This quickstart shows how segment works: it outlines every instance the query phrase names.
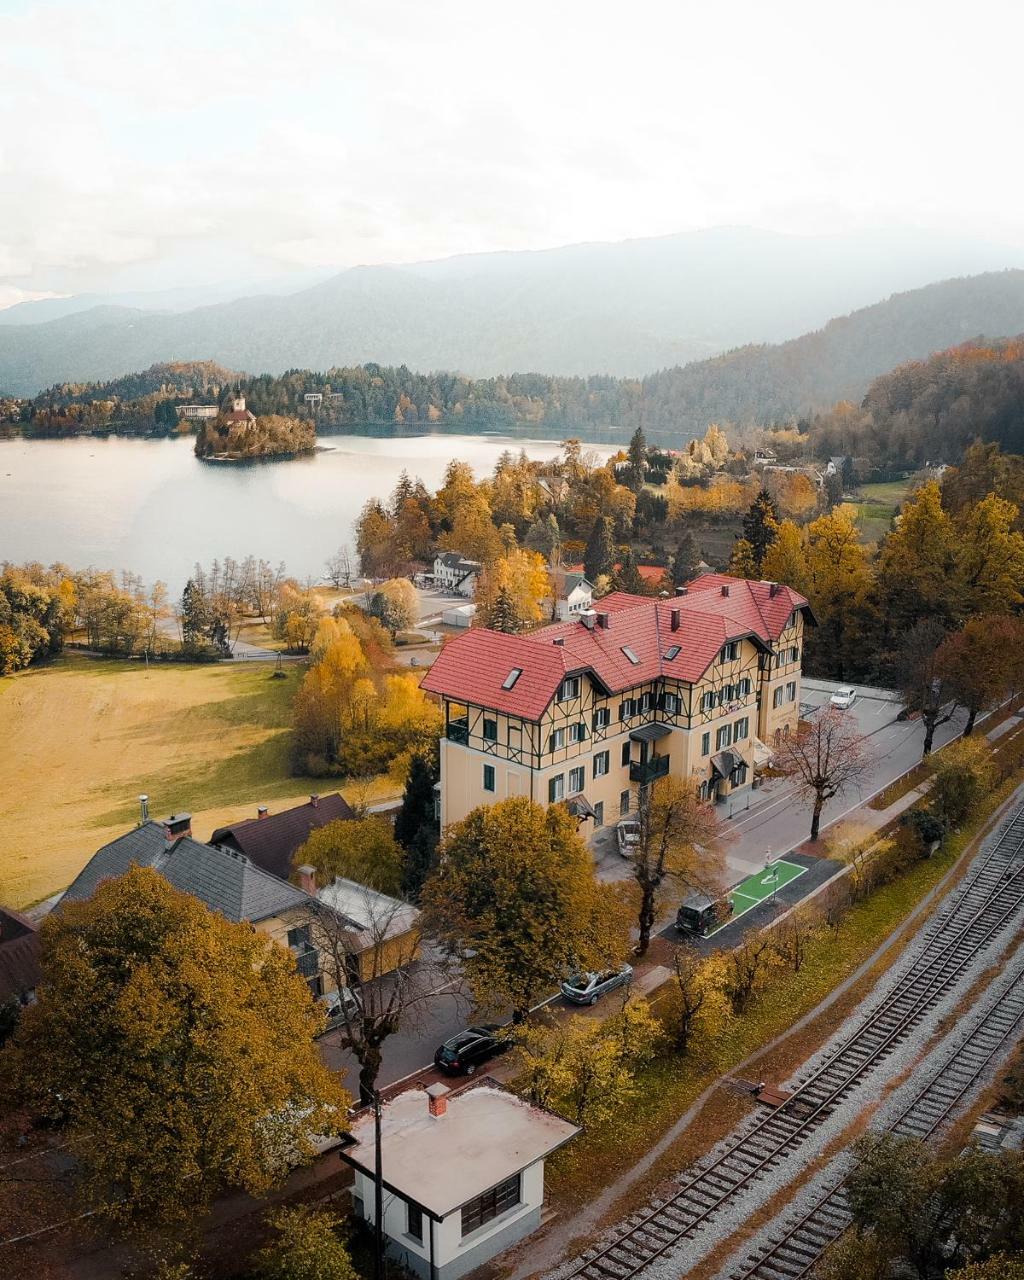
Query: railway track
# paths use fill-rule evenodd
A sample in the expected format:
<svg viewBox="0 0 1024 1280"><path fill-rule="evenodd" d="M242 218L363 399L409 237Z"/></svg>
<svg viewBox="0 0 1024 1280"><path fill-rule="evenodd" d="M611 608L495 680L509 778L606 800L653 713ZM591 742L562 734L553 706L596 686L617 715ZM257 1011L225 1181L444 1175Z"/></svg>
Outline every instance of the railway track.
<svg viewBox="0 0 1024 1280"><path fill-rule="evenodd" d="M787 1102L760 1117L718 1151L697 1164L670 1197L629 1224L608 1243L586 1252L571 1269L561 1274L563 1280L630 1280L700 1229L811 1136L856 1085L865 1079L951 990L974 960L1005 928L1024 917L1024 802L1020 803L987 848L978 857L970 875L923 934L907 966L887 992L827 1059L800 1078Z"/></svg>
<svg viewBox="0 0 1024 1280"><path fill-rule="evenodd" d="M989 1068L1024 1030L1024 975L1007 991L1001 993L991 1005L980 1023L957 1045L903 1111L886 1128L887 1132L923 1140L936 1132ZM843 1234L852 1221L846 1194L847 1177L822 1191L811 1206L790 1222L781 1236L751 1254L740 1268L729 1272L731 1280L800 1280L808 1275L825 1249Z"/></svg>

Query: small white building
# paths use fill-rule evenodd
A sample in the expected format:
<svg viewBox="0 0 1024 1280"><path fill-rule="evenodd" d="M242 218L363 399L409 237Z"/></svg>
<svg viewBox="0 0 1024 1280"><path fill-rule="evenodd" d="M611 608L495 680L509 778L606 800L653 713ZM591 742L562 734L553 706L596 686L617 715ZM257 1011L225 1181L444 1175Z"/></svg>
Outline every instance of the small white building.
<svg viewBox="0 0 1024 1280"><path fill-rule="evenodd" d="M573 621L578 619L581 614L592 607L594 587L582 573L567 573L561 585L556 604L558 619L562 621Z"/></svg>
<svg viewBox="0 0 1024 1280"><path fill-rule="evenodd" d="M303 397L304 402L312 409L318 409L323 403L323 393L305 393Z"/></svg>
<svg viewBox="0 0 1024 1280"><path fill-rule="evenodd" d="M471 600L475 594L477 576L482 567L481 563L467 559L459 553L441 553L434 558L434 576L435 586L449 594L457 594Z"/></svg>
<svg viewBox="0 0 1024 1280"><path fill-rule="evenodd" d="M212 419L217 417L219 413L218 405L190 404L176 406L176 412L179 417L188 420Z"/></svg>
<svg viewBox="0 0 1024 1280"><path fill-rule="evenodd" d="M477 611L477 606L473 603L449 608L442 611L441 620L443 625L460 628L467 628L471 626Z"/></svg>
<svg viewBox="0 0 1024 1280"><path fill-rule="evenodd" d="M457 1280L531 1233L540 1225L544 1194L544 1160L578 1133L578 1127L515 1096L488 1078L453 1093L443 1083L405 1091L383 1105L381 1128L381 1181L383 1189L383 1229L389 1253L422 1280ZM350 1128L354 1142L339 1153L355 1170L353 1198L355 1212L370 1224L374 1223L376 1150L373 1111L366 1111Z"/></svg>

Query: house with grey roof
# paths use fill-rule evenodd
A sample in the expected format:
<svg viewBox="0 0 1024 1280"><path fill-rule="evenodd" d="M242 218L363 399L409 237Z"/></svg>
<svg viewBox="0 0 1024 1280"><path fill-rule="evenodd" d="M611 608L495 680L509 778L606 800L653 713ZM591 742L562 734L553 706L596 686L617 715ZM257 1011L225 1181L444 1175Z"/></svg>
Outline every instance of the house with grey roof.
<svg viewBox="0 0 1024 1280"><path fill-rule="evenodd" d="M104 881L123 875L132 865L152 868L182 892L188 893L232 922L248 921L260 932L289 948L295 956L297 967L316 997L337 989L333 976L321 968L320 952L314 944L314 923L317 913L326 909L313 894L260 868L243 854L228 848L202 843L192 837L190 814L179 814L162 821L148 820L98 850L66 891L57 909L67 903L87 900ZM339 914L343 929L351 929L353 948L357 947L362 924Z"/></svg>
<svg viewBox="0 0 1024 1280"><path fill-rule="evenodd" d="M593 603L594 587L582 572L566 572L557 586L556 613L559 621L575 621L585 611L590 609Z"/></svg>
<svg viewBox="0 0 1024 1280"><path fill-rule="evenodd" d="M472 599L475 594L477 576L483 567L480 562L468 559L459 553L449 552L437 554L434 561L434 583L437 588L446 592Z"/></svg>

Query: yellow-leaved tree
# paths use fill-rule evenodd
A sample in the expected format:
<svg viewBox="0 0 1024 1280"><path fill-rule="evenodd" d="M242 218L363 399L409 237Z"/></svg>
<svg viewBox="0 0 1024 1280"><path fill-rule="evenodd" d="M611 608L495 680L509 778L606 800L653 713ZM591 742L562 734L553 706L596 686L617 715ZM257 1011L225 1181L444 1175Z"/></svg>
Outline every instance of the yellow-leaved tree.
<svg viewBox="0 0 1024 1280"><path fill-rule="evenodd" d="M147 868L132 867L125 875L102 883L89 901L69 904L48 917L41 930L43 979L38 1002L25 1011L12 1045L5 1052L8 1079L16 1101L33 1114L59 1120L86 1202L106 1219L126 1229L146 1232L195 1224L215 1196L234 1188L262 1195L295 1164L311 1159L316 1137L340 1131L349 1097L321 1061L314 1039L323 1022L290 953L245 923L231 923Z"/></svg>
<svg viewBox="0 0 1024 1280"><path fill-rule="evenodd" d="M552 598L553 588L545 560L539 553L521 549L515 549L485 567L477 579L476 597L478 621L485 626L508 633L514 633L541 620L545 614L545 602Z"/></svg>

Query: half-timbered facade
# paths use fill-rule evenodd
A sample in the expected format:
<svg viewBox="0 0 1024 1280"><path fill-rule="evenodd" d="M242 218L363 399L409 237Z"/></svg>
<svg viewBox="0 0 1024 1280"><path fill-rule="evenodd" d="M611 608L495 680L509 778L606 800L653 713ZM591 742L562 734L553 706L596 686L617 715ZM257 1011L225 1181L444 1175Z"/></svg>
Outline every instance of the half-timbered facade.
<svg viewBox="0 0 1024 1280"><path fill-rule="evenodd" d="M615 592L576 620L555 624L524 636L509 636L478 628L446 645L422 685L443 699L444 731L441 743L441 824L459 820L475 807L512 796L525 796L541 804L564 802L598 828L635 808L637 790L668 774L692 778L705 798L721 799L751 783L757 740L771 743L797 727L803 626L809 614L806 600L786 586L705 575L674 598L654 600Z"/></svg>

